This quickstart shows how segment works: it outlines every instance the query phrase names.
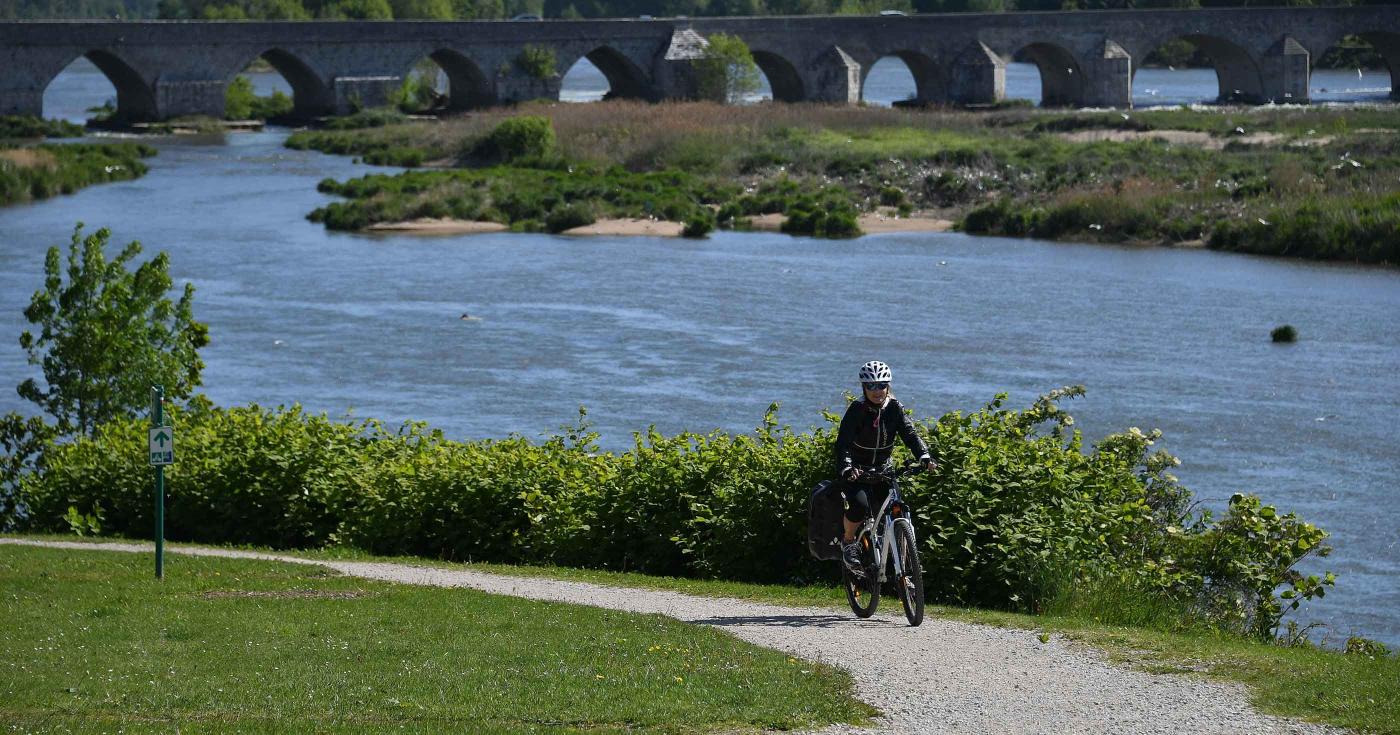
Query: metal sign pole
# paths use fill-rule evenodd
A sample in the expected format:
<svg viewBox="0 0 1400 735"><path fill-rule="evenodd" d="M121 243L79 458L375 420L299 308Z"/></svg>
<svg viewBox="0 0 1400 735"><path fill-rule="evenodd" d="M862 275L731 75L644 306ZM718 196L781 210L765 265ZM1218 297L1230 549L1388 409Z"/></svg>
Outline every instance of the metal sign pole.
<svg viewBox="0 0 1400 735"><path fill-rule="evenodd" d="M156 472L155 481L155 527L154 531L155 545L155 575L157 579L163 579L163 535L165 496L164 479L164 464L157 464L155 468ZM153 403L153 429L159 429L164 426L163 415L163 387L158 385L152 387Z"/></svg>

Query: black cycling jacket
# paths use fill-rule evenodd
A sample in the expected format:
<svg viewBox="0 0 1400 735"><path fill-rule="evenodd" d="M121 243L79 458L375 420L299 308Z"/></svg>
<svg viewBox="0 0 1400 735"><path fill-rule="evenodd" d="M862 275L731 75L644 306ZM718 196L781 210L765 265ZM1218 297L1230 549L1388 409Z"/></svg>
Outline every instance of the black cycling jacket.
<svg viewBox="0 0 1400 735"><path fill-rule="evenodd" d="M928 448L909 421L901 404L891 396L883 406L874 406L862 398L851 403L841 421L835 447L837 475L842 476L849 467L873 468L884 467L889 461L897 435L917 458L930 454Z"/></svg>

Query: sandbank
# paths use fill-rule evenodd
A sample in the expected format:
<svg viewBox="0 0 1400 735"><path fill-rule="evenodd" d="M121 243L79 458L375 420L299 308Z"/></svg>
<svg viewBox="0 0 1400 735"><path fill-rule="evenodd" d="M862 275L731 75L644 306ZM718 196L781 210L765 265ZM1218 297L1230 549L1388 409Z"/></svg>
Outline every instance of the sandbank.
<svg viewBox="0 0 1400 735"><path fill-rule="evenodd" d="M874 234L904 232L942 232L951 230L954 224L951 220L921 217L897 217L890 214L869 213L858 216L858 222L863 234ZM785 216L781 214L766 214L750 218L750 229L762 231L780 231Z"/></svg>
<svg viewBox="0 0 1400 735"><path fill-rule="evenodd" d="M628 218L599 220L592 224L566 230L561 234L587 236L597 235L614 236L680 236L685 227L681 223L657 220Z"/></svg>
<svg viewBox="0 0 1400 735"><path fill-rule="evenodd" d="M385 232L434 235L441 234L471 234L509 231L509 226L495 222L462 220L447 218L423 218L403 222L375 223L365 229L371 232Z"/></svg>

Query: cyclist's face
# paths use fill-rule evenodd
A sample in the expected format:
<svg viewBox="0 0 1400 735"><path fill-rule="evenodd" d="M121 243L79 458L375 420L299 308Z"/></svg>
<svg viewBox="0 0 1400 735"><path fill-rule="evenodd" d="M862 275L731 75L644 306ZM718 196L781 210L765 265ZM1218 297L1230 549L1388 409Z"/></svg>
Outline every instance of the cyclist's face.
<svg viewBox="0 0 1400 735"><path fill-rule="evenodd" d="M888 384L873 389L869 388L864 388L866 399L872 403L883 403L887 396L889 391Z"/></svg>

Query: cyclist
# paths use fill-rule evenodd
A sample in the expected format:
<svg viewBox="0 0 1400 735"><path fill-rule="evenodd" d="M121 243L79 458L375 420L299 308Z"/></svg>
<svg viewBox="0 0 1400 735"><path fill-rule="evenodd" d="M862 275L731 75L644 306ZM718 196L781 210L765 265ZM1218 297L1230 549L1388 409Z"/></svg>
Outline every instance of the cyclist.
<svg viewBox="0 0 1400 735"><path fill-rule="evenodd" d="M892 373L888 365L879 361L869 361L861 367L859 373L863 396L850 404L841 421L835 447L836 463L845 509L843 521L842 562L855 573L862 573L859 548L855 540L855 533L865 518L882 505L888 492L888 483L867 474L872 470L884 471L888 470L896 434L929 471L936 465L928 448L906 416L903 405L890 393Z"/></svg>

